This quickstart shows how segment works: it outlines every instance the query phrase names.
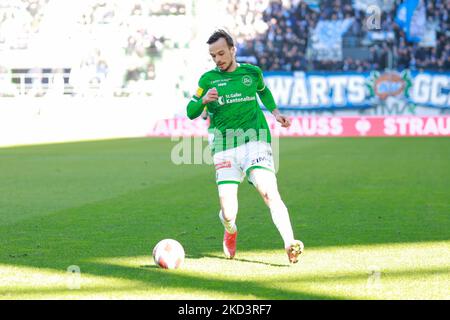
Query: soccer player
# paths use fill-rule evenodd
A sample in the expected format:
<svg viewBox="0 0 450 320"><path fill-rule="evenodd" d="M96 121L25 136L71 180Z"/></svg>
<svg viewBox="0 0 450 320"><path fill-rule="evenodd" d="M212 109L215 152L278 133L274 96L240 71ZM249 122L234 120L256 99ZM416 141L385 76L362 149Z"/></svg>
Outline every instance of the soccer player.
<svg viewBox="0 0 450 320"><path fill-rule="evenodd" d="M221 207L219 217L225 229L223 243L224 254L227 258L231 259L235 256L237 235L236 219L238 211L238 186L246 175L249 182L255 186L269 209L274 223L282 237L290 263L298 263L298 257L303 251L303 242L295 240L288 211L279 194L277 184L271 147L271 140L270 131L264 115L257 101L256 94L260 97L261 101L283 127L290 127L290 120L279 112L270 90L264 84L262 72L259 67L248 64L240 64L236 62L234 40L225 30L217 30L210 37L207 42L210 54L217 67L203 74L199 81L199 87L187 106L187 114L190 119L195 119L201 115L205 116L205 107L210 120L210 126L209 130L213 135L211 146L216 173L216 179Z"/></svg>

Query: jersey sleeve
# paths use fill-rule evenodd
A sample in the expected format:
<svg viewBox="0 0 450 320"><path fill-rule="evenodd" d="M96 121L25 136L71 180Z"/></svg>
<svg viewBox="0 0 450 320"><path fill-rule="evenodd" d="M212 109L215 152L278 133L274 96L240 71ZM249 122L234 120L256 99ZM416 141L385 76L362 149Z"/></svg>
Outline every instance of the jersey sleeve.
<svg viewBox="0 0 450 320"><path fill-rule="evenodd" d="M258 75L257 89L257 93L261 100L261 101L266 108L271 112L275 109L277 108L277 106L272 94L268 87L265 85L262 70L258 67L256 67Z"/></svg>
<svg viewBox="0 0 450 320"><path fill-rule="evenodd" d="M266 88L266 84L265 86L262 70L258 67L256 67L257 73L257 78L258 76L257 83L257 91L261 92L262 91Z"/></svg>
<svg viewBox="0 0 450 320"><path fill-rule="evenodd" d="M202 98L206 93L208 89L207 85L207 81L203 75L198 82L198 87L195 93L192 97L187 106L187 115L190 119L194 119L201 115L205 107L202 103Z"/></svg>
<svg viewBox="0 0 450 320"><path fill-rule="evenodd" d="M207 82L204 75L199 79L198 83L198 87L193 97L197 99L200 99L205 95L208 88L207 87Z"/></svg>

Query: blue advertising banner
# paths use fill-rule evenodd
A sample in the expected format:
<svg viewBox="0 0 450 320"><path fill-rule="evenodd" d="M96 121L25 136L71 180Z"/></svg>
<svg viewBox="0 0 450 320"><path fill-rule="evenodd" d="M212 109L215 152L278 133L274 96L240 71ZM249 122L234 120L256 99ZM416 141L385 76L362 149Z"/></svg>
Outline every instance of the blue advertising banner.
<svg viewBox="0 0 450 320"><path fill-rule="evenodd" d="M437 108L450 108L450 72L443 73L431 72L412 72L406 70L399 72L394 71L382 72L336 72L332 73L314 72L265 72L264 76L267 85L270 89L278 106L282 109L304 110L323 109L356 109L367 108L382 104L390 97L402 99L412 104Z"/></svg>

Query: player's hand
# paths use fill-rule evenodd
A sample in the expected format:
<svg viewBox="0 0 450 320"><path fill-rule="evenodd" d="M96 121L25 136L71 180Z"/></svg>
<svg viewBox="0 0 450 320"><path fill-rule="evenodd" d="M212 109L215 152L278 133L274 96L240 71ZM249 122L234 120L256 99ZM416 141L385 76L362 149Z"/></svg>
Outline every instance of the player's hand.
<svg viewBox="0 0 450 320"><path fill-rule="evenodd" d="M284 116L280 113L278 109L274 109L272 113L277 121L282 124L280 125L285 128L289 127L291 124L291 122L288 117Z"/></svg>
<svg viewBox="0 0 450 320"><path fill-rule="evenodd" d="M278 115L276 118L276 120L280 123L282 127L287 128L291 125L291 121L287 117L282 115Z"/></svg>
<svg viewBox="0 0 450 320"><path fill-rule="evenodd" d="M218 98L218 93L216 88L210 88L202 99L202 104L207 104L211 102L216 101Z"/></svg>

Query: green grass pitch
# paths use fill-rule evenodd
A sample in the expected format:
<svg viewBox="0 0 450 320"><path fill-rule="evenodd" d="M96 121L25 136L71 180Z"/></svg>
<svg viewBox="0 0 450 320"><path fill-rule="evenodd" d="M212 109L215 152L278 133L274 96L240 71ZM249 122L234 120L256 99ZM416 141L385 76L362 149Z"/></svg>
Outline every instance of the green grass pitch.
<svg viewBox="0 0 450 320"><path fill-rule="evenodd" d="M252 186L245 182L240 186L238 224L239 232L237 257L231 261L223 258L222 247L223 228L218 218L218 202L213 165L174 165L169 158L175 143L163 138L142 138L5 148L0 149L0 299L450 299L450 138L283 138L280 143L279 190L289 210L296 236L305 243L305 251L298 264L289 266L280 237L262 200ZM187 259L180 270L164 270L156 267L151 256L152 247L163 238L173 238L183 243ZM74 265L80 268L80 276L69 274L67 268Z"/></svg>

